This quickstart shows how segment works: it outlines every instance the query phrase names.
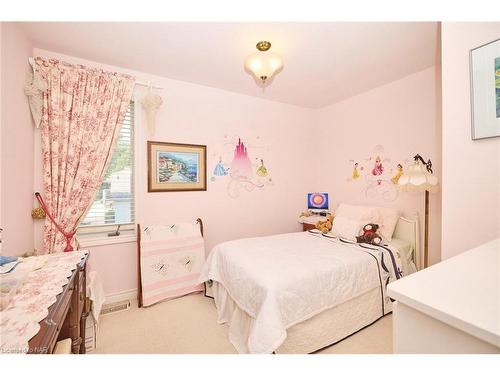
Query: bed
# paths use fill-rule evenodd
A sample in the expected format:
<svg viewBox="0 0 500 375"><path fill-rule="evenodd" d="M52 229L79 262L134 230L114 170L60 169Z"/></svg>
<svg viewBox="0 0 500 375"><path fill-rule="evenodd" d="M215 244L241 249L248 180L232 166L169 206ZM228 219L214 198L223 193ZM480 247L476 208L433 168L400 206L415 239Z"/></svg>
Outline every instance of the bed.
<svg viewBox="0 0 500 375"><path fill-rule="evenodd" d="M360 246L351 242L312 232L300 232L230 241L217 245L210 253L200 275L199 282L209 282L217 310L219 324L229 324L229 339L239 353L312 353L333 344L371 324L392 311L391 301L386 294L386 284L414 271L420 262L418 248L418 220L399 218L391 242L382 247L367 245Z"/></svg>

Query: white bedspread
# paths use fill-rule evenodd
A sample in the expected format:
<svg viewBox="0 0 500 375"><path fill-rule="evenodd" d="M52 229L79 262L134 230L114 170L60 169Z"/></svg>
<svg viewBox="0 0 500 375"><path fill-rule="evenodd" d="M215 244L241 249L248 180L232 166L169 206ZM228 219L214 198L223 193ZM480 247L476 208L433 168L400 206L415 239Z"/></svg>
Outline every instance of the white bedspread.
<svg viewBox="0 0 500 375"><path fill-rule="evenodd" d="M319 313L380 286L381 280L385 287L388 277L395 276L390 267L388 273L379 266L383 250L368 250L355 245L346 244L306 232L301 232L272 236L243 239L219 244L212 250L201 272L199 282L214 280L222 284L238 306L254 319L254 324L250 331L246 348L237 347L238 351L250 353L272 353L286 339L286 329ZM390 265L392 261L385 256L385 264Z"/></svg>

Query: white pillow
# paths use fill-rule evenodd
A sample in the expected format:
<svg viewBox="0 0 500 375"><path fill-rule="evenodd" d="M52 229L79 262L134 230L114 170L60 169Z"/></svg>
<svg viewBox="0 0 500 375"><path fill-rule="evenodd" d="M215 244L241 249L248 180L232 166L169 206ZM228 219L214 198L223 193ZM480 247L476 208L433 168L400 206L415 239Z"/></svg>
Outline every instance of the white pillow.
<svg viewBox="0 0 500 375"><path fill-rule="evenodd" d="M335 216L342 216L365 224L372 222L374 222L379 219L379 214L374 207L368 206L354 205L350 205L341 203L335 212Z"/></svg>
<svg viewBox="0 0 500 375"><path fill-rule="evenodd" d="M336 216L333 221L332 234L336 237L343 238L352 241L356 242L356 236L358 236L360 231L361 225L359 221L353 220L343 216Z"/></svg>
<svg viewBox="0 0 500 375"><path fill-rule="evenodd" d="M352 220L357 221L361 224L361 227L369 223L379 224L379 229L378 231L383 238L387 241L391 240L396 225L400 215L398 210L385 207L356 205L340 204L335 213L336 217L339 216L348 218Z"/></svg>
<svg viewBox="0 0 500 375"><path fill-rule="evenodd" d="M376 207L379 213L379 222L373 222L379 225L379 231L381 235L385 240L390 241L392 240L392 236L400 216L399 211L395 209L384 207Z"/></svg>

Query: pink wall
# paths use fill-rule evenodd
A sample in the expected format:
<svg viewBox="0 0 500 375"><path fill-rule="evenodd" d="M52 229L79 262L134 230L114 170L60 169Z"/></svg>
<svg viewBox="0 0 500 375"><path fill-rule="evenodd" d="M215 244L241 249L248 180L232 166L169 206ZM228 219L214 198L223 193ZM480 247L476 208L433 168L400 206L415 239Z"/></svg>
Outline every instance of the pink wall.
<svg viewBox="0 0 500 375"><path fill-rule="evenodd" d="M164 103L158 114L156 136L150 136L143 121L140 106L136 112L136 216L138 224L192 219L198 216L204 218L208 250L219 242L236 238L301 230L297 220L298 213L304 209L304 195L308 190L330 190L334 202L366 203L360 190L353 189L345 180L351 173L350 158L356 158L380 142L394 161L409 157L418 151L433 159L439 175L439 153L440 136L438 128L436 78L434 67L320 110L313 110L282 104L202 86L100 64L46 51L35 49L34 55L53 57L133 74L141 81L151 81L166 88L161 91ZM236 199L228 197L224 181L208 182L208 192L147 193L146 140L204 144L208 145L208 173L212 170L219 158L214 152L225 135L238 136L247 139L259 135L267 147L266 164L272 175L275 185L251 192L244 192ZM92 248L91 267L100 273L107 295L132 290L136 287L136 244L131 242ZM432 197L432 248L431 261L439 261L439 194ZM405 214L410 215L416 210L422 211L423 194L404 194L392 205L404 208ZM39 134L35 133L35 190L40 188ZM35 224L35 246L41 246L41 221ZM140 98L144 89L138 87L135 92L136 98ZM367 136L367 128L373 129L372 135ZM324 167L329 162L326 174ZM368 203L384 204L376 201Z"/></svg>
<svg viewBox="0 0 500 375"><path fill-rule="evenodd" d="M353 204L369 204L401 208L405 216L412 217L418 211L423 229L423 221L424 193L400 193L395 201L386 201L381 196L367 197L364 191L366 184L363 178L350 182L346 180L352 175L352 163L348 160L368 158L375 145L383 145L386 156L392 160L387 165L400 163L418 153L433 160L434 170L439 179L441 170L440 149L439 93L436 89L436 76L439 72L439 67L432 67L422 71L321 109L316 113L319 126L316 129L316 162L317 172L315 189L322 191L329 191L334 204L341 202L349 202ZM434 263L440 261L440 193L431 195L430 206L430 262Z"/></svg>
<svg viewBox="0 0 500 375"><path fill-rule="evenodd" d="M143 120L140 106L136 107L137 118L136 125L136 222L147 223L189 220L199 217L204 218L207 250L222 241L244 237L287 232L300 230L298 215L304 208L310 177L310 164L307 160L306 140L310 127L311 110L220 90L119 68L101 65L107 69L129 72L142 81L151 81L166 88L161 93L164 103L158 113L156 136L150 136ZM147 166L146 141L149 140L207 145L208 167L209 178L219 156L213 154L225 135L239 136L244 140L260 135L263 145L268 146L265 163L274 181L274 185L249 192L242 192L239 198L230 198L227 194L227 181L208 182L208 192L147 193ZM135 243L96 247L92 250L91 266L101 274L107 294L136 288ZM97 65L95 63L36 49L34 55L58 56L66 61L82 62L88 65ZM35 233L35 243L41 247L41 223L37 222ZM136 98L141 98L144 88L135 88ZM37 172L35 188L40 188L40 173ZM37 151L35 165L39 171L39 151ZM35 139L39 150L38 130Z"/></svg>
<svg viewBox="0 0 500 375"><path fill-rule="evenodd" d="M471 141L470 85L469 74L469 50L500 37L500 23L452 23L444 22L442 26L442 48L443 142L442 146L443 158L442 245L442 258L446 259L485 242L500 237L500 138Z"/></svg>
<svg viewBox="0 0 500 375"><path fill-rule="evenodd" d="M30 215L33 202L33 151L34 139L33 126L24 90L25 73L28 69L28 58L32 52L32 46L17 23L2 23L1 42L2 53L1 58L1 85L2 93L1 100L2 104L1 117L2 126L1 149L1 193L0 208L1 224L4 230L3 234L2 253L7 254L20 254L32 251L34 246L33 233L33 223Z"/></svg>
<svg viewBox="0 0 500 375"><path fill-rule="evenodd" d="M394 159L405 158L419 152L434 160L439 175L439 148L440 136L437 128L436 77L434 67L320 110L310 110L219 90L95 63L46 51L35 49L34 54L99 66L109 69L132 73L140 81L151 81L166 88L161 93L165 104L158 114L156 136L150 137L143 121L140 106L136 112L136 178L137 222L141 223L189 219L200 216L205 220L207 249L219 242L242 237L286 232L300 230L297 220L298 213L304 209L304 194L311 190L331 191L334 202L365 203L360 191L354 191L345 181L351 171L348 160L380 143ZM208 172L212 170L219 157L211 152L217 147L224 135L237 135L244 139L260 135L270 149L266 162L274 180L274 186L242 194L238 199L228 198L224 181L208 182L208 192L147 193L146 140L207 144L208 148ZM107 295L132 290L136 287L136 266L135 243L124 243L92 248L91 267L100 272ZM431 262L440 260L439 250L440 198L438 193L431 201L432 217ZM422 209L423 194L406 194L392 204L404 208L407 215ZM35 230L35 243L40 247L41 225L38 221ZM372 123L375 136L366 138L366 123ZM331 164L328 168L333 173L325 174L323 167L326 159ZM35 189L40 188L40 173L35 179ZM140 99L143 88L136 90L136 96ZM40 162L36 151L35 166ZM34 140L38 149L38 134Z"/></svg>

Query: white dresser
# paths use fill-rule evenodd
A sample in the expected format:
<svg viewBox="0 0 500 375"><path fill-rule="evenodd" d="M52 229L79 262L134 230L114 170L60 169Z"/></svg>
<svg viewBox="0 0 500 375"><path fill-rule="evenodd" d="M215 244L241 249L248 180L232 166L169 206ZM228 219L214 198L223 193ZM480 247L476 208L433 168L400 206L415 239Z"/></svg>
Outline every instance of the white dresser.
<svg viewBox="0 0 500 375"><path fill-rule="evenodd" d="M394 299L393 318L394 353L402 354L407 353L500 353L500 238L456 256L390 284L388 288L388 295Z"/></svg>

